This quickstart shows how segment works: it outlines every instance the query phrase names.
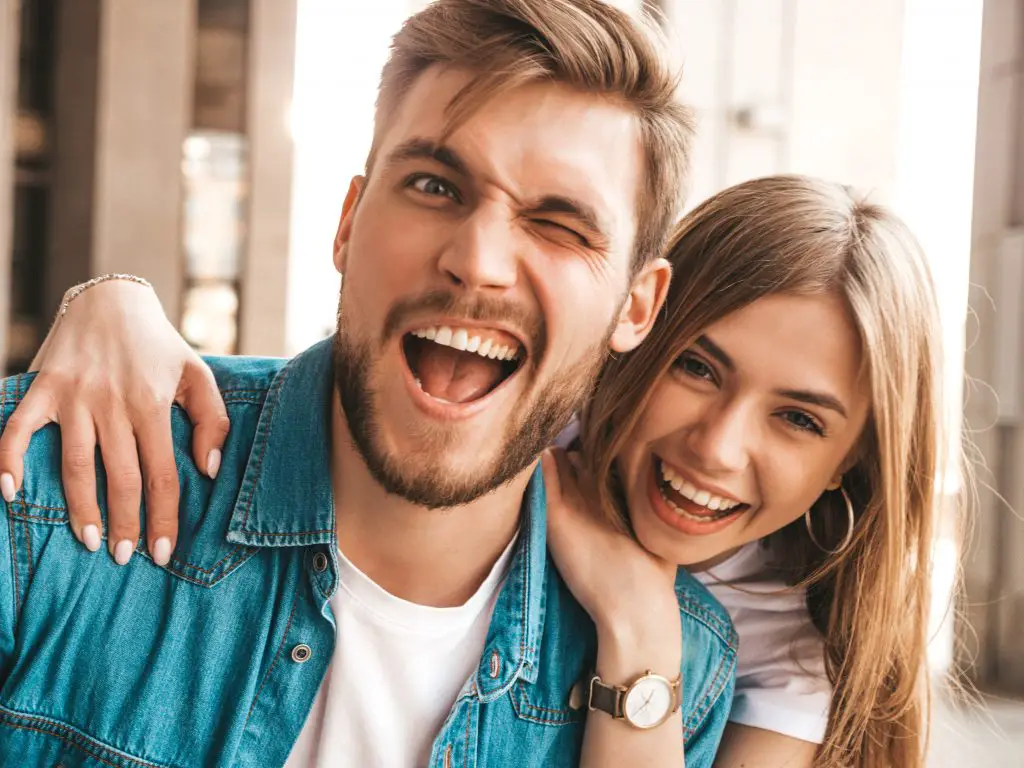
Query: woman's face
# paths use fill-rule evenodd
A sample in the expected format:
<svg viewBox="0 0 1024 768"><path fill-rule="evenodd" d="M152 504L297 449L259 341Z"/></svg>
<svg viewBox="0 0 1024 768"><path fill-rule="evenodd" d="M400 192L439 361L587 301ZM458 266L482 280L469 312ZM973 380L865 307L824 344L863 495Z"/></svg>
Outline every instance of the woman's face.
<svg viewBox="0 0 1024 768"><path fill-rule="evenodd" d="M776 295L765 297L711 325L656 384L653 395L617 462L626 491L632 524L641 543L652 552L672 562L690 566L704 565L744 544L766 536L799 518L839 475L857 443L868 417L870 393L866 377L859 377L861 358L859 337L841 297L825 294L812 296Z"/></svg>

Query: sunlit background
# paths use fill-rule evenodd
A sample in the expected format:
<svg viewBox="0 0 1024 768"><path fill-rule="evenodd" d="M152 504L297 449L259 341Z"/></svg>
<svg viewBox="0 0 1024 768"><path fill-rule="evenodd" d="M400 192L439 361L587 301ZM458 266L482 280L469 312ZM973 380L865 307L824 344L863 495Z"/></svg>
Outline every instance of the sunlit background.
<svg viewBox="0 0 1024 768"><path fill-rule="evenodd" d="M0 208L15 215L0 224L0 254L10 253L8 274L0 276L0 315L11 318L0 334L8 372L23 370L41 341L63 289L94 274L120 269L152 279L168 312L191 342L203 352L292 355L333 331L340 282L331 261L332 242L350 178L361 172L371 137L376 85L392 33L426 0L202 0L162 3L92 0L0 0L0 95L18 107L0 133ZM1024 102L1024 0L619 0L629 12L658 12L684 70L683 94L700 112L692 204L733 182L768 173L799 171L851 183L894 207L911 225L931 259L942 303L951 433L967 425L977 446L981 505L972 550L959 552L953 502L964 487L954 472L939 478L946 504L939 538L931 658L937 676L961 663L988 692L1024 695L1024 525L1012 510L1024 508L1024 316L1019 307L1024 280L1024 159L1018 151ZM958 609L975 630L956 620L947 595L960 564L965 566L969 600Z"/></svg>

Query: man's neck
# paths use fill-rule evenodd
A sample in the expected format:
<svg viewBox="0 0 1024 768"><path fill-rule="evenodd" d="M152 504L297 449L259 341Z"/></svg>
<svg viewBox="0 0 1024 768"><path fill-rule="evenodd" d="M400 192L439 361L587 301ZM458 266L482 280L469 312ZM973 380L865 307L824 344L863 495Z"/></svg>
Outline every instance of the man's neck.
<svg viewBox="0 0 1024 768"><path fill-rule="evenodd" d="M387 492L374 480L352 441L340 406L335 398L332 419L332 474L339 548L352 563L382 588L397 597L422 605L445 607L462 605L476 592L514 536L519 526L523 496L532 471L525 471L513 481L470 504L442 510L425 509Z"/></svg>

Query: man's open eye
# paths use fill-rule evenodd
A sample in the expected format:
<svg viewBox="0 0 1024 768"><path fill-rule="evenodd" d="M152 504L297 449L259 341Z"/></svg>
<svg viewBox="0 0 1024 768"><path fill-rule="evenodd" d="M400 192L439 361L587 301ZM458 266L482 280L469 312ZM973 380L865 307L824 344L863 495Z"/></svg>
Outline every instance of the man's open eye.
<svg viewBox="0 0 1024 768"><path fill-rule="evenodd" d="M425 195L433 197L447 197L457 202L462 201L457 188L442 178L428 174L418 174L407 180L407 186L411 187Z"/></svg>

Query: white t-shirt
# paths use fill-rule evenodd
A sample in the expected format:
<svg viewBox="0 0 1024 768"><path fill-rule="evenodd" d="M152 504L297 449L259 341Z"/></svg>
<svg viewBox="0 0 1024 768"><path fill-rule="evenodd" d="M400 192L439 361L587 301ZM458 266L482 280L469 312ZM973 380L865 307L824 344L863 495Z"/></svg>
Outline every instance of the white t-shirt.
<svg viewBox="0 0 1024 768"><path fill-rule="evenodd" d="M759 541L743 547L727 560L706 572L693 574L729 612L740 640L735 695L729 721L779 733L813 743L821 743L825 736L832 689L824 668L823 641L813 624L806 606L806 590L791 588L772 574L768 567L768 551ZM568 450L580 432L580 421L575 419L556 439L555 446Z"/></svg>
<svg viewBox="0 0 1024 768"><path fill-rule="evenodd" d="M330 602L338 630L332 661L301 732L284 768L313 768L427 766L432 745L457 696L480 663L494 607L514 549L515 537L476 593L464 605L451 608L435 608L407 602L388 593L360 571L339 552L339 586Z"/></svg>
<svg viewBox="0 0 1024 768"><path fill-rule="evenodd" d="M806 590L789 587L768 570L769 551L758 541L743 547L727 560L705 572L693 573L729 612L740 640L738 656L736 690L729 721L775 732L813 743L822 743L825 734L832 691L824 666L823 640L811 621L806 605Z"/></svg>

